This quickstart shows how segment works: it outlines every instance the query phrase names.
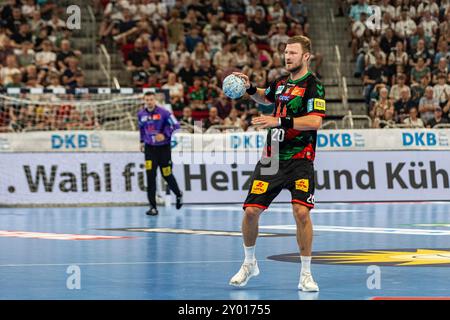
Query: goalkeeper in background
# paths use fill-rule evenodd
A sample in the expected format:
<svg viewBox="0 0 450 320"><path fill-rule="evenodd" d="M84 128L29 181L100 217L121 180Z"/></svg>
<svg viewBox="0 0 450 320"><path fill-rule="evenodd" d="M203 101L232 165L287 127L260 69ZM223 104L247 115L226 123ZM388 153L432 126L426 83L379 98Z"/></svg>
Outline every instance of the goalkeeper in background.
<svg viewBox="0 0 450 320"><path fill-rule="evenodd" d="M173 191L176 196L176 208L180 209L182 205L182 195L172 171L171 150L171 137L174 131L181 128L175 117L167 110L156 105L155 93L151 92L146 92L144 96L144 106L138 113L138 122L140 133L141 152L145 152L145 168L147 176L147 194L150 207L146 214L149 215L158 215L158 211L156 207L156 180L157 168L160 167L161 172L169 187Z"/></svg>

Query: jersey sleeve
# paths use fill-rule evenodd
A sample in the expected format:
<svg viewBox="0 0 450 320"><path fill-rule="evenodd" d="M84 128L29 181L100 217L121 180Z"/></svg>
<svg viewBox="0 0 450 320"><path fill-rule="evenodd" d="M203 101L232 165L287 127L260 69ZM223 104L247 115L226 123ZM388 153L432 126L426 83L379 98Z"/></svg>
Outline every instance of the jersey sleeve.
<svg viewBox="0 0 450 320"><path fill-rule="evenodd" d="M166 137L170 139L174 131L180 129L180 125L179 123L173 114L167 111L165 124L164 128L163 133Z"/></svg>
<svg viewBox="0 0 450 320"><path fill-rule="evenodd" d="M275 101L275 95L277 87L277 80L274 80L265 91L265 95L266 99L272 103L276 102Z"/></svg>
<svg viewBox="0 0 450 320"><path fill-rule="evenodd" d="M307 107L307 115L317 115L325 118L326 112L325 90L322 83L318 81L312 81L309 86L308 90Z"/></svg>
<svg viewBox="0 0 450 320"><path fill-rule="evenodd" d="M137 115L138 129L139 127L140 137L140 142L143 143L144 141L144 133L145 129L144 128L144 124L141 120L141 113L142 112L138 111Z"/></svg>

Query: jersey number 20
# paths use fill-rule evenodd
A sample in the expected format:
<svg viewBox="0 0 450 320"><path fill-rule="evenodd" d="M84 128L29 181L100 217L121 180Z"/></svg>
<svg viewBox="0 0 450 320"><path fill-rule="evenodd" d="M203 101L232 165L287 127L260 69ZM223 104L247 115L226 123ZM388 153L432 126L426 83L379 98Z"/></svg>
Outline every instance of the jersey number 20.
<svg viewBox="0 0 450 320"><path fill-rule="evenodd" d="M283 142L284 140L285 134L285 130L281 128L274 128L276 129L272 129L272 140L274 141Z"/></svg>

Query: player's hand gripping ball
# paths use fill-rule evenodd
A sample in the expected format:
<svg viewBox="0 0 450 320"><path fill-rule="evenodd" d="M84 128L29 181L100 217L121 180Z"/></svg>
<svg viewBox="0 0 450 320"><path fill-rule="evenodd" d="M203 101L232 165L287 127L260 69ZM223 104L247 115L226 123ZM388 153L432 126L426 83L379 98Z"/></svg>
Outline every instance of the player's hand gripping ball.
<svg viewBox="0 0 450 320"><path fill-rule="evenodd" d="M233 99L238 99L242 97L245 93L246 91L245 83L243 79L233 74L230 74L223 80L222 89L225 95L230 98Z"/></svg>

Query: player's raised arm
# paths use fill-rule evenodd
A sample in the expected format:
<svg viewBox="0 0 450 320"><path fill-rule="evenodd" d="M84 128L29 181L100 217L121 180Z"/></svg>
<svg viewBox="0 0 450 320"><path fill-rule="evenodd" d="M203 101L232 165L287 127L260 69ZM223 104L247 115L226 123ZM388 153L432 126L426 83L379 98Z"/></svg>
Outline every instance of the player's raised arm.
<svg viewBox="0 0 450 320"><path fill-rule="evenodd" d="M267 97L266 92L267 94L266 89L261 88L257 88L252 85L247 75L237 72L233 72L233 74L237 76L242 78L244 80L246 89L247 89L247 92L254 101L260 104L267 105L269 105L273 103L273 101L270 101Z"/></svg>

